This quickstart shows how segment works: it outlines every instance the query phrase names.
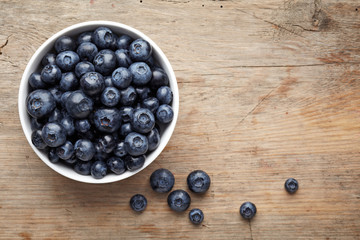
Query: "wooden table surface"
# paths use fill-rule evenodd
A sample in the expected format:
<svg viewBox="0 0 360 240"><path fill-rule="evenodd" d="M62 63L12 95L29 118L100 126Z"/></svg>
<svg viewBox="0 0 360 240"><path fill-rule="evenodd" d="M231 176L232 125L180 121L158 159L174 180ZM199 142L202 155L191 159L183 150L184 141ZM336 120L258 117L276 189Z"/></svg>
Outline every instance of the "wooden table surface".
<svg viewBox="0 0 360 240"><path fill-rule="evenodd" d="M359 0L327 1L284 0L222 1L196 0L60 1L0 0L0 92L0 239L172 239L176 238L211 239L360 239L360 4ZM89 185L66 179L48 168L35 154L25 139L18 116L17 97L20 80L27 63L36 50L46 39L67 26L89 20L109 20L124 23L142 31L155 41L168 57L176 73L180 94L180 113L175 131L168 145L158 159L142 172L124 181L103 185ZM149 186L149 174L161 167L170 169L176 177L175 189L186 189L186 178L191 170L203 169L211 176L212 186L205 196L192 195L192 208L199 207L205 212L205 220L201 226L193 226L188 219L188 212L177 214L168 209L165 195L154 193ZM141 215L131 211L128 203L131 195L142 192L149 200L148 208ZM253 201L259 210L251 223L240 218L239 207L243 201ZM299 180L300 190L294 195L288 195L282 185L289 176Z"/></svg>

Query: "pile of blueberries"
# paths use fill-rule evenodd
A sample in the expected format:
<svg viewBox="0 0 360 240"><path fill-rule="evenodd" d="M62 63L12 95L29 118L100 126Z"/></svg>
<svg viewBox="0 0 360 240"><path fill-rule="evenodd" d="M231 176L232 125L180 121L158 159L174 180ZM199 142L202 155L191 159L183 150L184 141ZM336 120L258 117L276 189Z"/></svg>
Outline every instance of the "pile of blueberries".
<svg viewBox="0 0 360 240"><path fill-rule="evenodd" d="M31 90L26 100L27 111L31 117L32 137L32 143L36 147L47 152L49 160L53 163L60 162L71 167L78 173L84 175L91 175L96 179L101 179L109 173L121 174L127 171L135 171L144 165L146 154L156 149L160 143L160 130L172 121L174 114L171 106L173 94L169 86L169 78L163 69L157 65L152 53L152 46L144 39L133 39L127 35L118 36L107 27L100 27L93 31L81 33L77 38L62 36L56 40L53 51L46 54L42 60L42 67L40 71L32 73L28 80Z"/></svg>

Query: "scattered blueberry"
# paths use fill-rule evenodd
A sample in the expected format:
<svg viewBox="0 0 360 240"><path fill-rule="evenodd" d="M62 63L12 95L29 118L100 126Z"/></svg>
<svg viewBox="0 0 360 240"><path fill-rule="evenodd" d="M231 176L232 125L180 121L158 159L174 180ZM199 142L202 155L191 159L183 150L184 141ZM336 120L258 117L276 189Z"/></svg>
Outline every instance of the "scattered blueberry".
<svg viewBox="0 0 360 240"><path fill-rule="evenodd" d="M145 210L147 206L147 200L144 196L140 194L135 194L130 200L130 205L133 210L137 212L140 212Z"/></svg>
<svg viewBox="0 0 360 240"><path fill-rule="evenodd" d="M94 67L95 65L95 70L105 75L111 74L116 67L117 63L116 61L116 57L114 52L108 49L103 49L105 50L101 50L95 57L93 61Z"/></svg>
<svg viewBox="0 0 360 240"><path fill-rule="evenodd" d="M149 109L144 108L134 109L133 119L132 117L131 121L131 125L134 130L139 133L146 133L150 132L153 128L155 124L155 118L153 114Z"/></svg>
<svg viewBox="0 0 360 240"><path fill-rule="evenodd" d="M40 149L44 149L48 146L47 145L44 141L42 137L42 131L40 130L35 130L32 132L31 139L33 144L36 148Z"/></svg>
<svg viewBox="0 0 360 240"><path fill-rule="evenodd" d="M59 53L56 58L56 63L60 68L62 70L66 72L74 70L74 69L76 65L80 60L78 54L72 51L65 51L60 53Z"/></svg>
<svg viewBox="0 0 360 240"><path fill-rule="evenodd" d="M150 44L145 40L141 39L137 39L130 44L129 49L131 59L138 62L143 61L145 61L151 56L152 52L152 48Z"/></svg>
<svg viewBox="0 0 360 240"><path fill-rule="evenodd" d="M94 72L95 70L94 65L91 63L87 61L81 61L83 62L79 62L75 67L75 73L78 78L81 78L85 73L90 72Z"/></svg>
<svg viewBox="0 0 360 240"><path fill-rule="evenodd" d="M111 108L107 109L100 109L96 111L95 111L93 119L95 127L100 131L103 132L112 133L116 131L120 128L121 124L121 117L119 112L120 111L115 108Z"/></svg>
<svg viewBox="0 0 360 240"><path fill-rule="evenodd" d="M32 73L29 78L28 81L33 90L38 89L45 89L49 86L46 83L41 80L41 74L39 73Z"/></svg>
<svg viewBox="0 0 360 240"><path fill-rule="evenodd" d="M159 106L156 112L156 120L160 123L165 124L171 122L174 116L174 114L171 106L167 105L168 104L164 104Z"/></svg>
<svg viewBox="0 0 360 240"><path fill-rule="evenodd" d="M146 157L144 156L146 155L137 156L133 156L127 155L125 158L125 162L126 168L130 171L134 171L140 169L144 165Z"/></svg>
<svg viewBox="0 0 360 240"><path fill-rule="evenodd" d="M195 193L203 193L207 191L209 189L211 181L210 178L207 173L201 170L197 170L190 173L187 178L187 183L190 190Z"/></svg>
<svg viewBox="0 0 360 240"><path fill-rule="evenodd" d="M95 153L95 151L94 146L92 142L86 139L80 139L78 140L77 140L74 146L75 154L77 158L83 161L88 161L92 159Z"/></svg>
<svg viewBox="0 0 360 240"><path fill-rule="evenodd" d="M56 148L56 152L60 159L66 160L72 157L74 153L74 148L73 144L69 141L66 141L64 144Z"/></svg>
<svg viewBox="0 0 360 240"><path fill-rule="evenodd" d="M82 61L87 61L92 62L97 54L98 54L98 49L95 44L94 44L90 42L84 42L78 46L77 51L76 51Z"/></svg>
<svg viewBox="0 0 360 240"><path fill-rule="evenodd" d="M143 135L135 132L132 132L127 135L124 141L125 147L126 152L131 155L134 156L138 156L142 155L146 153L148 149L148 142L147 138Z"/></svg>
<svg viewBox="0 0 360 240"><path fill-rule="evenodd" d="M74 51L76 49L76 45L75 41L71 38L67 36L60 36L55 42L55 46L54 46L57 53L59 53L65 51Z"/></svg>
<svg viewBox="0 0 360 240"><path fill-rule="evenodd" d="M41 80L46 83L49 84L53 85L59 82L61 78L62 74L61 70L60 69L57 65L53 65L49 64L50 65L46 65L41 72Z"/></svg>
<svg viewBox="0 0 360 240"><path fill-rule="evenodd" d="M147 136L149 147L148 146L148 151L152 151L156 149L159 146L160 142L160 135L158 129L154 127L148 134Z"/></svg>
<svg viewBox="0 0 360 240"><path fill-rule="evenodd" d="M189 212L189 218L192 223L197 225L200 224L201 224L204 219L204 215L202 211L202 210L195 208L193 209Z"/></svg>
<svg viewBox="0 0 360 240"><path fill-rule="evenodd" d="M134 88L135 87L130 86L129 87L125 89L120 92L121 94L120 103L124 106L130 106L134 104L137 99L137 94Z"/></svg>
<svg viewBox="0 0 360 240"><path fill-rule="evenodd" d="M56 54L52 53L48 53L42 58L42 62L41 62L43 66L45 66L50 64L52 65L56 64Z"/></svg>
<svg viewBox="0 0 360 240"><path fill-rule="evenodd" d="M129 70L132 75L132 79L134 84L138 86L143 86L145 85L151 80L152 74L150 67L145 63L143 62L136 62L132 64L131 64L129 68Z"/></svg>
<svg viewBox="0 0 360 240"><path fill-rule="evenodd" d="M56 106L56 104L55 100L53 96L49 91L41 89L39 89L32 92L28 95L26 100L27 112L34 118L41 118L46 116L50 114Z"/></svg>
<svg viewBox="0 0 360 240"><path fill-rule="evenodd" d="M253 203L249 202L245 202L241 205L240 210L240 212L241 216L245 219L252 219L255 215L257 210L255 205Z"/></svg>
<svg viewBox="0 0 360 240"><path fill-rule="evenodd" d="M86 118L90 113L93 109L93 101L84 94L81 90L78 90L71 93L66 100L65 107L66 105L66 109L70 116L76 119L79 119Z"/></svg>
<svg viewBox="0 0 360 240"><path fill-rule="evenodd" d="M285 185L284 185L287 192L291 194L295 193L298 189L299 185L297 180L293 178L290 178L286 180Z"/></svg>
<svg viewBox="0 0 360 240"><path fill-rule="evenodd" d="M45 143L50 147L57 147L63 145L66 141L66 133L64 129L60 124L56 123L48 123L44 125L42 131L42 137Z"/></svg>
<svg viewBox="0 0 360 240"><path fill-rule="evenodd" d="M107 172L107 166L105 162L101 161L98 160L93 163L91 167L91 175L96 179L100 179L106 176Z"/></svg>
<svg viewBox="0 0 360 240"><path fill-rule="evenodd" d="M162 169L158 169L151 174L150 179L150 184L152 188L155 192L164 193L166 193L172 190L173 186L174 186L175 180L174 176L169 170L161 168Z"/></svg>
<svg viewBox="0 0 360 240"><path fill-rule="evenodd" d="M170 104L172 102L173 96L172 90L167 86L162 86L157 90L157 94L156 94L158 101L159 99L160 104Z"/></svg>
<svg viewBox="0 0 360 240"><path fill-rule="evenodd" d="M125 149L124 141L121 141L117 143L113 151L114 155L118 157L123 157L127 155L127 153Z"/></svg>
<svg viewBox="0 0 360 240"><path fill-rule="evenodd" d="M109 169L116 174L119 175L125 172L126 170L125 164L123 160L121 158L117 157L112 157L108 159L107 162L108 169Z"/></svg>
<svg viewBox="0 0 360 240"><path fill-rule="evenodd" d="M108 107L113 107L117 105L119 103L121 95L118 89L114 87L106 87L102 93L100 97L101 101L102 104Z"/></svg>
<svg viewBox="0 0 360 240"><path fill-rule="evenodd" d="M82 89L84 93L90 96L94 96L100 94L103 90L105 87L104 79L102 75L100 73L96 72L87 72L81 77L80 82L81 89Z"/></svg>
<svg viewBox="0 0 360 240"><path fill-rule="evenodd" d="M92 161L84 161L78 160L74 166L74 171L82 175L90 175L91 169L91 165L92 167L93 163Z"/></svg>
<svg viewBox="0 0 360 240"><path fill-rule="evenodd" d="M76 76L74 72L67 72L62 74L60 82L60 90L65 91L71 91L77 89L79 84L79 81Z"/></svg>
<svg viewBox="0 0 360 240"><path fill-rule="evenodd" d="M129 51L126 49L119 49L115 51L116 58L117 60L118 66L128 68L132 63L132 61L129 55Z"/></svg>
<svg viewBox="0 0 360 240"><path fill-rule="evenodd" d="M186 191L182 190L174 190L176 191L172 191L168 196L167 200L169 207L173 210L177 212L181 212L187 210L189 207L191 203L191 199L189 195Z"/></svg>
<svg viewBox="0 0 360 240"><path fill-rule="evenodd" d="M112 82L115 87L122 89L129 87L132 81L132 75L128 69L123 67L118 67L120 68L115 69L112 74Z"/></svg>

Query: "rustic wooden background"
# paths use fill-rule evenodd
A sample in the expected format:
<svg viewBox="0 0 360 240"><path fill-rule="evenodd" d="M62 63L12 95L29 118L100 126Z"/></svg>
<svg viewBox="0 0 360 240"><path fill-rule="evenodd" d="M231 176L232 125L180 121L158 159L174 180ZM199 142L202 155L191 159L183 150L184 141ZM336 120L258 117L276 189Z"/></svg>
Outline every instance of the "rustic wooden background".
<svg viewBox="0 0 360 240"><path fill-rule="evenodd" d="M356 0L313 0L272 0L232 1L188 0L60 1L0 0L0 239L172 239L177 238L220 239L360 239L360 2ZM176 73L180 92L180 115L177 126L168 146L157 160L141 173L124 181L105 185L92 185L80 183L64 178L48 168L34 153L25 139L20 125L17 108L17 97L20 80L27 63L37 48L54 33L70 25L89 20L108 20L120 22L137 28L152 38L168 57ZM176 214L167 207L166 195L153 193L148 182L150 174L159 167L169 168L176 177L175 189L186 188L186 176L191 170L204 169L212 178L211 188L205 196L192 196L192 207L202 208L206 216L203 225L196 227L191 224L186 213ZM129 198L137 192L147 196L149 203L147 210L141 214L134 213L128 206ZM257 205L258 213L251 223L242 220L239 214L239 207L243 201L252 201ZM299 179L300 188L297 194L290 197L283 188L284 182L289 176Z"/></svg>

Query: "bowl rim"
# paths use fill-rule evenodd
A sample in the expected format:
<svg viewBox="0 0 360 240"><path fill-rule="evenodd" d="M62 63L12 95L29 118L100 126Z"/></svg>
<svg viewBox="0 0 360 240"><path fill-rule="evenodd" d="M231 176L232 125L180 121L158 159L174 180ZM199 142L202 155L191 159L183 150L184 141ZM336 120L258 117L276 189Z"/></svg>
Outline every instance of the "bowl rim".
<svg viewBox="0 0 360 240"><path fill-rule="evenodd" d="M30 59L25 69L20 82L18 97L18 107L20 122L25 136L32 149L45 164L56 172L63 176L76 181L85 183L98 184L110 183L120 181L130 177L141 171L151 164L160 154L164 149L168 143L175 129L179 111L179 92L175 74L169 61L165 55L155 42L142 32L130 26L116 22L99 20L101 21L90 21L78 23L65 28L54 34L43 43L35 52ZM32 69L34 64L40 64L35 62L39 55L46 54L45 50L49 45L54 43L56 39L63 35L70 34L80 28L90 28L94 30L101 26L109 27L115 32L128 32L132 34L144 39L149 42L153 49L153 53L155 51L163 63L162 66L167 73L169 78L169 82L173 93L173 99L172 106L174 114L173 120L167 127L161 138L160 144L157 149L150 153L150 157L147 157L143 167L135 171L127 171L123 174L110 176L108 175L101 179L96 179L89 175L85 176L79 174L72 170L71 172L65 169L66 167L61 165L52 163L49 161L47 156L33 145L31 139L31 135L32 131L30 125L30 119L26 109L25 101L28 94L28 78L33 71Z"/></svg>

